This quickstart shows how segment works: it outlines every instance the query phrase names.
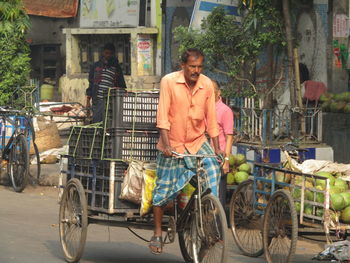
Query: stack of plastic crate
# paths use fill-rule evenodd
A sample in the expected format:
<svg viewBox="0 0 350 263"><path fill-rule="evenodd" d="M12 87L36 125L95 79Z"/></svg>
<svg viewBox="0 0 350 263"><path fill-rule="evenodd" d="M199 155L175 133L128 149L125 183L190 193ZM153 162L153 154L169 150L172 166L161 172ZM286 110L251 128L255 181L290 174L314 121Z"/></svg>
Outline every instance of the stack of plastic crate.
<svg viewBox="0 0 350 263"><path fill-rule="evenodd" d="M159 135L156 125L157 106L159 99L159 92L127 92L123 90L115 89L110 89L106 92L105 99L105 113L104 117L105 137L103 153L105 159L133 159L145 161L151 161L156 159L157 152L156 147ZM113 145L108 149L107 145Z"/></svg>

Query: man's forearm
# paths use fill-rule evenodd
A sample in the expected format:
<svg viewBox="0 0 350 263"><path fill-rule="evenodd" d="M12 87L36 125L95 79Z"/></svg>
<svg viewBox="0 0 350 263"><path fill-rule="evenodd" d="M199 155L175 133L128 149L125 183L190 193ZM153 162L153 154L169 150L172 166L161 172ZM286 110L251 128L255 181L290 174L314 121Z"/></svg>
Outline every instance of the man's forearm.
<svg viewBox="0 0 350 263"><path fill-rule="evenodd" d="M226 139L225 154L227 157L231 154L232 150L232 148L234 137L232 134L228 134L227 136L226 134Z"/></svg>
<svg viewBox="0 0 350 263"><path fill-rule="evenodd" d="M168 130L164 129L160 129L160 137L164 146L170 146L170 144L168 134Z"/></svg>
<svg viewBox="0 0 350 263"><path fill-rule="evenodd" d="M219 153L220 151L218 136L217 137L213 137L212 140L215 153Z"/></svg>

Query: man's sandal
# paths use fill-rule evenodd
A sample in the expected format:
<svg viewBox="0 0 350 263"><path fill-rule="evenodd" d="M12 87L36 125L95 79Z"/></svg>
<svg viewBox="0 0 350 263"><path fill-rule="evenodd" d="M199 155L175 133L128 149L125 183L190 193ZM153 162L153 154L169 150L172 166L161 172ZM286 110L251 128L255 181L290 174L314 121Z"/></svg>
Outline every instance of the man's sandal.
<svg viewBox="0 0 350 263"><path fill-rule="evenodd" d="M162 237L160 236L152 236L151 241L150 239L149 245L150 251L154 254L158 255L162 253L162 249L163 245Z"/></svg>

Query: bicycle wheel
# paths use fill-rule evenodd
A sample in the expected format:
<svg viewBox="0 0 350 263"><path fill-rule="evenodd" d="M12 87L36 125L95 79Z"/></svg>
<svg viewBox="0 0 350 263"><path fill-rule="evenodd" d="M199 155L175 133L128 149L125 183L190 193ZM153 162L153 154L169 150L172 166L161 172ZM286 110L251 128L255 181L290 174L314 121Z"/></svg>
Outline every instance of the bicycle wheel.
<svg viewBox="0 0 350 263"><path fill-rule="evenodd" d="M9 171L8 172L12 183L13 189L17 192L22 192L25 187L27 183L28 178L29 162L29 158L28 147L24 135L20 134L14 140L10 151L8 167Z"/></svg>
<svg viewBox="0 0 350 263"><path fill-rule="evenodd" d="M222 263L226 262L227 254L227 241L226 237L227 223L225 214L219 199L211 194L203 196L202 201L202 212L203 234L200 233L196 222L196 217L194 213L189 216L184 228L183 231L179 232L179 243L181 252L186 263L200 262L201 263Z"/></svg>
<svg viewBox="0 0 350 263"><path fill-rule="evenodd" d="M78 262L82 255L85 245L87 233L88 220L87 215L87 204L85 194L83 187L78 179L74 178L69 180L67 184L63 193L60 205L59 216L59 230L61 243L66 261L72 263Z"/></svg>
<svg viewBox="0 0 350 263"><path fill-rule="evenodd" d="M191 212L186 221L184 224L184 227L182 231L178 232L180 250L183 257L186 263L193 263L194 261L194 254L197 255L197 253L193 253L193 251L198 251L198 247L200 246L200 241L197 240L198 234L197 230L195 217L194 212Z"/></svg>
<svg viewBox="0 0 350 263"><path fill-rule="evenodd" d="M233 236L235 242L237 246L244 255L252 257L257 257L262 255L264 251L263 245L262 230L262 216L255 213L253 205L254 201L253 180L247 180L239 185L236 190L232 196L230 203L230 217L231 229Z"/></svg>
<svg viewBox="0 0 350 263"><path fill-rule="evenodd" d="M277 190L271 197L266 208L265 212L263 238L264 242L265 256L268 263L276 263L281 262L285 263L292 262L292 259L295 252L297 240L298 230L297 215L293 200L288 192L284 190Z"/></svg>

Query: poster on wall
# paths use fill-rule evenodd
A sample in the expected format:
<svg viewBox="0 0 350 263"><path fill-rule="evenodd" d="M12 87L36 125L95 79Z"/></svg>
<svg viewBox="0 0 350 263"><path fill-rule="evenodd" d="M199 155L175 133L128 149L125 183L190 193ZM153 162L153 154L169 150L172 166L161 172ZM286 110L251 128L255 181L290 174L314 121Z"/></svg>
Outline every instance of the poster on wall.
<svg viewBox="0 0 350 263"><path fill-rule="evenodd" d="M336 14L338 15L334 15L333 26L333 37L342 38L347 38L349 35L349 19L347 15L343 14Z"/></svg>
<svg viewBox="0 0 350 263"><path fill-rule="evenodd" d="M144 76L153 75L153 45L152 40L149 35L138 35L137 48L137 53L138 75L140 76Z"/></svg>
<svg viewBox="0 0 350 263"><path fill-rule="evenodd" d="M139 24L139 0L81 0L80 11L80 27L108 28L115 27L137 27Z"/></svg>
<svg viewBox="0 0 350 263"><path fill-rule="evenodd" d="M196 0L191 19L190 24L191 29L196 29L200 30L203 19L204 19L212 12L215 7L222 6L224 7L228 14L232 15L237 17L237 21L241 21L238 12L238 0Z"/></svg>

